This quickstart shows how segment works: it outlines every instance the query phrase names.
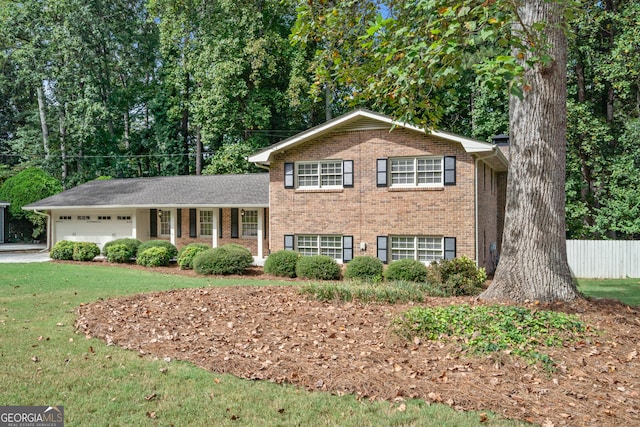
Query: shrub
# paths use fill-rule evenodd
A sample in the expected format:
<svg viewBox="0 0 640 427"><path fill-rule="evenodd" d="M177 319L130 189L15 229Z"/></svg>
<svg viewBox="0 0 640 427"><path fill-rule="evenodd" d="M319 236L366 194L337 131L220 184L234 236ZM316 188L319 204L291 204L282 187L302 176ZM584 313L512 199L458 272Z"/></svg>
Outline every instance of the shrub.
<svg viewBox="0 0 640 427"><path fill-rule="evenodd" d="M117 239L107 242L103 247L103 254L109 259L109 251L112 246L117 245L124 245L127 247L127 251L129 255L127 260L136 256L138 249L142 242L140 240L132 238L121 238Z"/></svg>
<svg viewBox="0 0 640 427"><path fill-rule="evenodd" d="M311 283L304 285L300 288L300 293L310 295L320 301L352 301L356 300L363 303L372 303L370 302L391 304L413 302L422 302L426 296L443 296L442 290L434 288L429 284L425 282L417 283L419 282L396 281L389 283L370 283L350 281L344 282L333 282Z"/></svg>
<svg viewBox="0 0 640 427"><path fill-rule="evenodd" d="M166 247L158 246L150 247L138 253L136 260L136 264L148 267L152 267L165 266L169 264L171 258L168 251Z"/></svg>
<svg viewBox="0 0 640 427"><path fill-rule="evenodd" d="M151 240L143 242L139 245L137 251L137 257L144 251L150 248L157 247L162 247L166 249L168 253L170 259L176 258L178 254L178 250L171 242L164 240Z"/></svg>
<svg viewBox="0 0 640 427"><path fill-rule="evenodd" d="M434 285L438 285L449 295L455 296L468 295L474 295L482 291L485 282L487 278L484 268L478 268L475 261L467 257L463 256L449 260L434 261L427 269L427 280Z"/></svg>
<svg viewBox="0 0 640 427"><path fill-rule="evenodd" d="M61 240L56 243L51 250L49 255L52 259L61 260L72 260L73 258L74 246L75 242L70 241L66 240Z"/></svg>
<svg viewBox="0 0 640 427"><path fill-rule="evenodd" d="M426 281L427 272L427 268L422 262L412 259L401 259L390 263L384 274L385 279L391 281L395 281L399 280L417 282L422 282Z"/></svg>
<svg viewBox="0 0 640 427"><path fill-rule="evenodd" d="M300 256L297 252L289 250L280 250L269 255L264 265L264 273L282 277L288 277L292 278L296 276L296 264Z"/></svg>
<svg viewBox="0 0 640 427"><path fill-rule="evenodd" d="M340 279L341 273L341 268L334 259L328 256L320 255L313 256L303 256L299 258L296 264L296 275L299 277L320 280L336 280Z"/></svg>
<svg viewBox="0 0 640 427"><path fill-rule="evenodd" d="M107 261L114 263L125 263L129 261L133 256L131 252L131 248L125 244L114 244L109 246L108 250L106 251L106 255Z"/></svg>
<svg viewBox="0 0 640 427"><path fill-rule="evenodd" d="M193 261L193 269L199 274L205 275L218 274L242 274L253 262L253 258L249 250L242 246L237 244L229 244L204 251L196 255Z"/></svg>
<svg viewBox="0 0 640 427"><path fill-rule="evenodd" d="M177 258L177 262L180 268L184 270L193 268L193 261L196 255L202 252L211 248L208 244L202 243L192 243L183 247L179 252Z"/></svg>
<svg viewBox="0 0 640 427"><path fill-rule="evenodd" d="M345 278L352 279L358 279L370 282L380 282L383 275L383 263L377 258L370 256L357 256L347 264L345 272Z"/></svg>
<svg viewBox="0 0 640 427"><path fill-rule="evenodd" d="M90 261L100 254L100 250L97 244L90 242L76 242L73 246L73 253L72 258L76 261Z"/></svg>

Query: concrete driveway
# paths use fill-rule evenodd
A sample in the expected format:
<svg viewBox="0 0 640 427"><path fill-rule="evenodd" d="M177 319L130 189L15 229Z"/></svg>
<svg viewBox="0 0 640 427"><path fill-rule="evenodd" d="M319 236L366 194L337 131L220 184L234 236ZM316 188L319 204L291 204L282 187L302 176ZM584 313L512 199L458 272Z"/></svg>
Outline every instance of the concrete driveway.
<svg viewBox="0 0 640 427"><path fill-rule="evenodd" d="M22 263L43 262L50 261L49 253L46 249L46 245L42 244L0 244L0 263Z"/></svg>

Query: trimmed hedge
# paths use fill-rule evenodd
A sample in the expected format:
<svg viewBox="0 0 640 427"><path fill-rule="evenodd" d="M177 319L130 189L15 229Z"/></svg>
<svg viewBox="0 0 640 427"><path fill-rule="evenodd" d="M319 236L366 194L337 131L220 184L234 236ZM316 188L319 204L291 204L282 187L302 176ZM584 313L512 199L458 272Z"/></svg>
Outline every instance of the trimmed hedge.
<svg viewBox="0 0 640 427"><path fill-rule="evenodd" d="M166 266L169 264L171 257L166 247L158 246L150 247L138 253L136 259L136 263L143 266L150 267Z"/></svg>
<svg viewBox="0 0 640 427"><path fill-rule="evenodd" d="M73 247L73 252L72 259L76 261L92 261L96 256L100 255L100 249L97 244L90 242L76 242Z"/></svg>
<svg viewBox="0 0 640 427"><path fill-rule="evenodd" d="M348 279L357 279L372 282L380 282L383 277L384 264L379 259L372 256L355 256L347 265L344 276Z"/></svg>
<svg viewBox="0 0 640 427"><path fill-rule="evenodd" d="M151 240L143 242L139 245L137 251L137 257L144 251L150 248L157 247L162 247L166 249L168 253L170 259L176 258L178 254L178 251L175 245L170 242L166 240Z"/></svg>
<svg viewBox="0 0 640 427"><path fill-rule="evenodd" d="M296 264L300 256L297 252L289 250L280 250L269 255L264 264L264 272L275 276L292 278L296 277Z"/></svg>
<svg viewBox="0 0 640 427"><path fill-rule="evenodd" d="M177 262L180 268L184 270L193 268L193 261L196 256L201 252L211 249L210 245L203 243L191 243L180 249L177 258Z"/></svg>
<svg viewBox="0 0 640 427"><path fill-rule="evenodd" d="M341 269L337 262L332 257L321 255L317 255L313 256L301 256L296 264L296 274L298 277L318 280L339 280L341 276Z"/></svg>
<svg viewBox="0 0 640 427"><path fill-rule="evenodd" d="M109 259L109 252L112 246L117 245L122 245L126 246L129 255L126 261L121 262L125 262L132 258L136 256L138 249L142 242L140 240L133 238L120 238L107 242L103 247L102 251L105 256Z"/></svg>
<svg viewBox="0 0 640 427"><path fill-rule="evenodd" d="M412 259L403 259L391 262L385 271L384 274L385 279L389 281L400 281L425 282L427 275L427 268L422 262Z"/></svg>
<svg viewBox="0 0 640 427"><path fill-rule="evenodd" d="M75 242L70 241L66 240L61 240L56 243L51 250L49 255L52 259L59 260L73 260L73 255Z"/></svg>
<svg viewBox="0 0 640 427"><path fill-rule="evenodd" d="M238 244L228 244L201 252L194 257L193 264L193 268L198 274L207 275L217 274L221 275L230 274L242 274L253 262L253 257L248 249Z"/></svg>
<svg viewBox="0 0 640 427"><path fill-rule="evenodd" d="M132 259L135 252L132 254L130 246L123 244L114 244L109 246L108 250L106 252L106 257L108 262L117 263L127 263Z"/></svg>

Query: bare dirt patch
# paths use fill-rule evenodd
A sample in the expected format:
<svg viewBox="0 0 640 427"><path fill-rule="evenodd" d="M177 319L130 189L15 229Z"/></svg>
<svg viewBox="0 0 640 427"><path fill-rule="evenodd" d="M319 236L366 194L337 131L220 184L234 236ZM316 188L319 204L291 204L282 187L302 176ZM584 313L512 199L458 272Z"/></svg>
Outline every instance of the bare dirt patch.
<svg viewBox="0 0 640 427"><path fill-rule="evenodd" d="M188 289L131 296L93 303L79 308L76 326L80 332L119 346L154 356L185 360L212 371L232 374L243 378L295 384L310 390L322 390L337 394L351 393L362 399L399 399L416 398L449 405L462 410L491 410L507 417L552 426L568 425L585 426L640 426L640 318L637 310L611 300L583 300L573 303L531 308L557 310L575 314L592 328L586 339L546 351L557 362L557 370L551 373L503 352L481 357L468 354L459 343L435 342L416 339L408 343L390 331L390 323L395 316L412 306L350 303L322 303L299 294L296 286L285 287L239 287ZM421 305L478 304L473 298L432 298ZM170 274L194 274L169 267L154 270ZM258 268L249 272L252 277L265 277Z"/></svg>

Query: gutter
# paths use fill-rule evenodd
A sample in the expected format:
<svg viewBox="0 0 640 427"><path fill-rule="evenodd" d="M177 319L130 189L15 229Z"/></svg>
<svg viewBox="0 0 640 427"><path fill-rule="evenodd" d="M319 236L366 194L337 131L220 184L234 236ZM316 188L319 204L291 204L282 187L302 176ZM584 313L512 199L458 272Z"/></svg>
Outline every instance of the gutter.
<svg viewBox="0 0 640 427"><path fill-rule="evenodd" d="M37 209L33 209L33 212L39 215L44 216L47 218L47 226L46 230L47 236L46 235L47 241L46 248L39 252L41 253L46 252L49 252L51 248L50 246L51 244L51 237L52 232L51 227L51 215L43 212L39 212Z"/></svg>

